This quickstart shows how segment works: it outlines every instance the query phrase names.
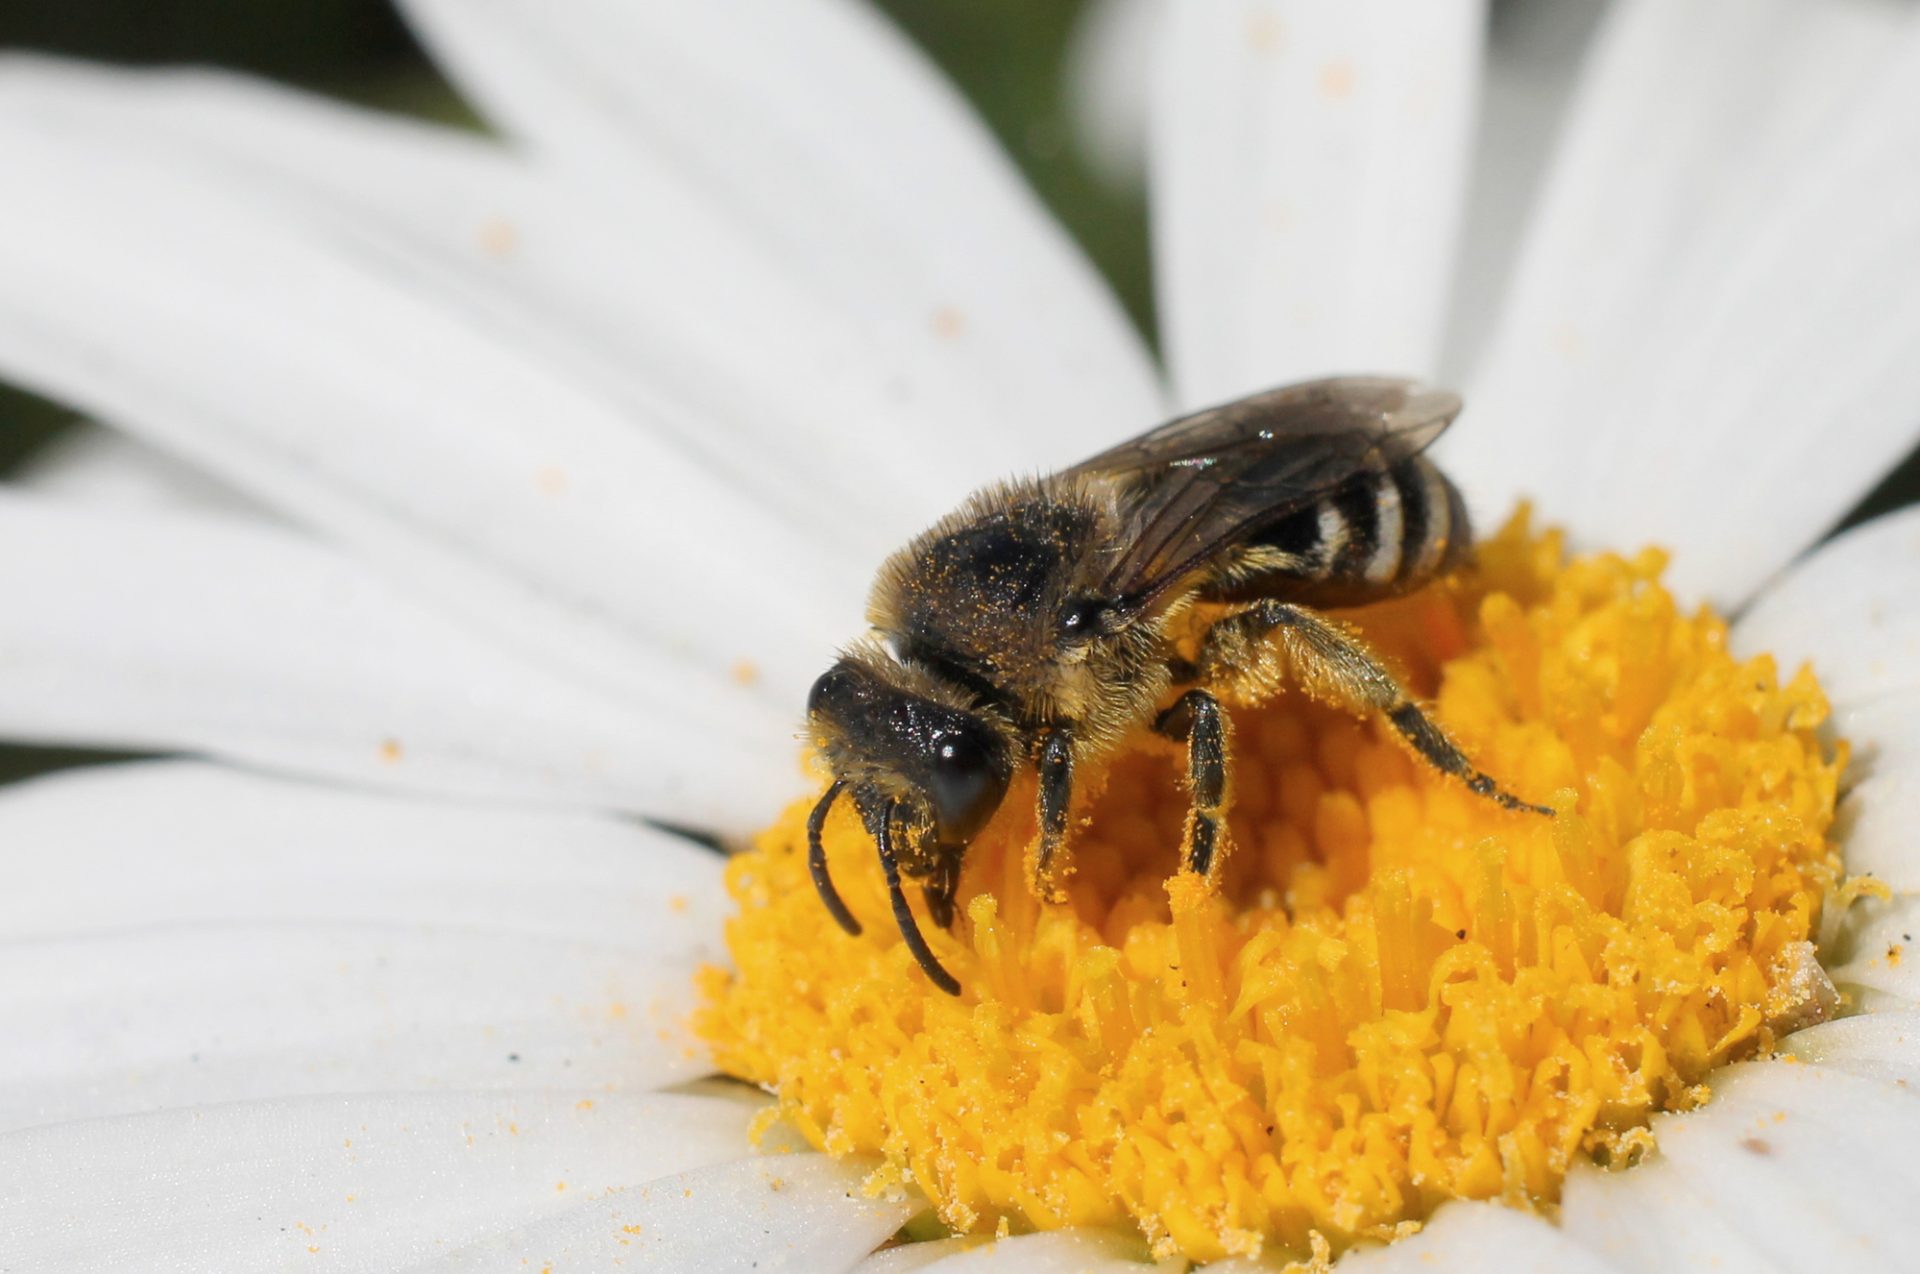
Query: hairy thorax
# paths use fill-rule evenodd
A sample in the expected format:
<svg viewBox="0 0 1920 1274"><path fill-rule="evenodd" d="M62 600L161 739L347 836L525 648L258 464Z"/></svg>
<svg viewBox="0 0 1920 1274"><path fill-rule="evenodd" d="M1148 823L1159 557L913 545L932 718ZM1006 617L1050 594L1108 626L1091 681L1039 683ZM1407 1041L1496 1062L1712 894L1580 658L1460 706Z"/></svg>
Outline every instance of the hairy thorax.
<svg viewBox="0 0 1920 1274"><path fill-rule="evenodd" d="M1165 649L1157 623L1131 623L1116 630L1102 626L1111 600L1098 594L1105 564L1118 533L1119 517L1110 495L1094 484L1052 478L1039 484L990 488L907 545L882 567L870 604L869 620L888 639L895 654L973 692L982 704L998 708L1026 727L1071 723L1093 738L1117 735L1166 689Z"/></svg>

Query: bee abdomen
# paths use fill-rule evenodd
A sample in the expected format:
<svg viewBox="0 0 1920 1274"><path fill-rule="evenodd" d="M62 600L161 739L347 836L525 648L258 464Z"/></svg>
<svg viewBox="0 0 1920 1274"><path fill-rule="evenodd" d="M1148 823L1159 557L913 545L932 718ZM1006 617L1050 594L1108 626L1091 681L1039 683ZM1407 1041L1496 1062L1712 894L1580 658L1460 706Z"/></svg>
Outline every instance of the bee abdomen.
<svg viewBox="0 0 1920 1274"><path fill-rule="evenodd" d="M1415 457L1389 470L1359 475L1314 506L1292 515L1248 544L1249 555L1241 569L1229 571L1209 593L1238 599L1284 592L1293 599L1326 605L1352 605L1412 589L1458 563L1470 537L1462 499L1453 484L1425 457Z"/></svg>

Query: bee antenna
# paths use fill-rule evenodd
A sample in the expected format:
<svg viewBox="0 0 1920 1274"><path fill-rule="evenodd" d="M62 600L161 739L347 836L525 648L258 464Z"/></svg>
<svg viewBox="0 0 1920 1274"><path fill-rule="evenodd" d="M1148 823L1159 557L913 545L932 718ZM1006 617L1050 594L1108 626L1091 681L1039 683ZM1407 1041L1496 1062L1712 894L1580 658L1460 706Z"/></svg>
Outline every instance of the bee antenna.
<svg viewBox="0 0 1920 1274"><path fill-rule="evenodd" d="M846 786L845 780L833 782L812 810L807 825L810 870L817 892L831 914L846 933L857 937L862 931L862 927L842 899L832 881L822 841L823 828L831 808Z"/></svg>
<svg viewBox="0 0 1920 1274"><path fill-rule="evenodd" d="M890 802L873 828L897 925L909 949L929 979L942 990L957 997L961 992L960 982L939 963L928 945L913 916L903 890L892 838L892 824L898 803Z"/></svg>

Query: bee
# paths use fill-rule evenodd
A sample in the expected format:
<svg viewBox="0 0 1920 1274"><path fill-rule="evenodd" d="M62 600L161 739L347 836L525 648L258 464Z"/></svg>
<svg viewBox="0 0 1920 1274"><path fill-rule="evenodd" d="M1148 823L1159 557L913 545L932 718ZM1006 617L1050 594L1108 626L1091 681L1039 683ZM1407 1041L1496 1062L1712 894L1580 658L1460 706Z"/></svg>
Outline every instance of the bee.
<svg viewBox="0 0 1920 1274"><path fill-rule="evenodd" d="M1186 747L1190 809L1183 841L1186 869L1207 876L1215 863L1228 785L1228 728L1221 702L1258 702L1290 675L1316 696L1383 718L1431 765L1505 808L1547 814L1482 774L1356 635L1318 612L1400 596L1461 564L1472 538L1461 494L1424 453L1461 410L1459 397L1403 379L1350 375L1286 386L1174 420L1060 473L986 488L889 558L879 570L867 610L871 630L813 684L807 706L810 732L833 778L808 819L809 867L821 900L850 935L861 931L829 876L820 833L835 801L847 795L876 846L899 931L928 978L952 995L961 988L928 947L903 893L902 876L920 880L930 918L950 929L964 853L1001 804L1018 765L1036 767L1038 836L1034 887L1045 894L1050 867L1068 836L1074 773L1142 724ZM1195 614L1209 619L1193 641Z"/></svg>

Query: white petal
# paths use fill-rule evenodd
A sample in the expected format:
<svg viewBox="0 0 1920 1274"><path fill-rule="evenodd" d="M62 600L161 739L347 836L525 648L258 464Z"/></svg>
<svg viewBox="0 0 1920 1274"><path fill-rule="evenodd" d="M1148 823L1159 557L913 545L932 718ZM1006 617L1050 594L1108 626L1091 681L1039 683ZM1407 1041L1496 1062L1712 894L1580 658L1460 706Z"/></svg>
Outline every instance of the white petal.
<svg viewBox="0 0 1920 1274"><path fill-rule="evenodd" d="M1336 4L1270 0L1170 5L1153 143L1152 187L1157 275L1166 346L1182 403L1197 406L1302 377L1340 371L1433 372L1465 187L1484 15L1481 0L1373 0Z"/></svg>
<svg viewBox="0 0 1920 1274"><path fill-rule="evenodd" d="M0 232L0 370L187 456L263 502L326 530L512 641L625 690L641 704L691 711L731 693L731 668L750 657L769 701L793 706L858 608L858 569L835 564L803 533L756 504L619 402L544 362L463 309L460 296L364 244L317 236L269 208L237 200L135 145L66 137L39 124L0 115L0 161L11 177ZM673 677L660 675L662 650L683 663Z"/></svg>
<svg viewBox="0 0 1920 1274"><path fill-rule="evenodd" d="M1021 1274L1121 1274L1147 1269L1145 1244L1138 1238L1113 1231L1070 1229L1003 1239L949 1255L924 1267L939 1274L989 1274L996 1271L1017 1271Z"/></svg>
<svg viewBox="0 0 1920 1274"><path fill-rule="evenodd" d="M980 1239L956 1238L903 1243L875 1252L854 1268L854 1274L911 1274L947 1257L979 1246Z"/></svg>
<svg viewBox="0 0 1920 1274"><path fill-rule="evenodd" d="M718 957L713 943L728 912L719 857L673 836L618 819L415 801L281 781L188 762L148 762L70 771L6 789L0 796L0 842L11 862L0 897L0 942L165 926L284 922L440 926L591 943L641 953L681 952L687 960Z"/></svg>
<svg viewBox="0 0 1920 1274"><path fill-rule="evenodd" d="M1712 1078L1713 1098L1702 1110L1655 1121L1659 1149L1653 1161L1617 1174L1579 1169L1569 1178L1561 1210L1564 1230L1626 1269L1909 1270L1920 1236L1920 1217L1910 1205L1920 1177L1912 1149L1920 1135L1920 1100L1896 1086L1818 1066L1759 1063L1731 1067Z"/></svg>
<svg viewBox="0 0 1920 1274"><path fill-rule="evenodd" d="M1821 547L1766 589L1733 627L1736 650L1745 655L1773 653L1785 675L1809 660L1835 707L1834 731L1850 743L1854 755L1839 820L1849 871L1877 876L1897 890L1920 890L1920 839L1913 830L1920 822L1920 588L1920 510L1904 510L1857 528Z"/></svg>
<svg viewBox="0 0 1920 1274"><path fill-rule="evenodd" d="M1901 1002L1904 1007L1920 1005L1920 930L1920 894L1901 893L1888 900L1865 898L1855 902L1838 924L1836 935L1823 946L1822 961L1836 985L1846 992L1861 987Z"/></svg>
<svg viewBox="0 0 1920 1274"><path fill-rule="evenodd" d="M196 514L67 508L53 502L0 494L0 592L10 599L0 619L0 726L14 737L98 745L201 750L271 767L414 790L567 804L610 805L720 827L763 821L798 785L794 746L780 716L743 697L716 700L695 714L646 713L623 707L481 639L405 598L350 559L279 527ZM685 674L656 656L662 679Z"/></svg>
<svg viewBox="0 0 1920 1274"><path fill-rule="evenodd" d="M1685 593L1734 603L1833 522L1913 441L1920 416L1920 364L1907 355L1920 337L1920 303L1905 283L1920 267L1920 184L1911 158L1920 141L1920 25L1906 7L1863 0L1630 0L1615 7L1595 50L1486 367L1445 453L1484 514L1500 515L1513 495L1529 493L1585 542L1629 546L1652 541L1678 549L1673 578Z"/></svg>
<svg viewBox="0 0 1920 1274"><path fill-rule="evenodd" d="M1524 4L1495 4L1491 16L1459 261L1448 307L1441 371L1441 382L1459 386L1478 362L1493 325L1566 114L1581 63L1595 29L1612 0L1531 0Z"/></svg>
<svg viewBox="0 0 1920 1274"><path fill-rule="evenodd" d="M1782 1051L1805 1062L1900 1086L1920 1086L1920 1011L1885 1011L1862 1014L1817 1025L1792 1034L1782 1043Z"/></svg>
<svg viewBox="0 0 1920 1274"><path fill-rule="evenodd" d="M522 1093L320 1098L226 1105L152 1115L50 1126L0 1136L0 1226L10 1264L22 1269L307 1269L315 1271L397 1269L563 1210L580 1200L737 1157L746 1145L743 1111L736 1103L691 1097ZM755 1169L720 1167L712 1173L725 1182L753 1176Z"/></svg>
<svg viewBox="0 0 1920 1274"><path fill-rule="evenodd" d="M513 1268L590 1269L617 1268L632 1262L642 1269L728 1274L767 1271L828 1274L852 1268L862 1256L892 1233L921 1205L909 1200L867 1199L861 1190L867 1167L808 1153L727 1163L623 1191L409 1269L421 1272L490 1271Z"/></svg>
<svg viewBox="0 0 1920 1274"><path fill-rule="evenodd" d="M1490 1268L1489 1262L1496 1253L1499 1270L1517 1274L1614 1274L1613 1267L1540 1217L1492 1203L1459 1201L1443 1205L1420 1233L1381 1248L1357 1251L1340 1260L1342 1274L1396 1274L1423 1271L1467 1273Z"/></svg>
<svg viewBox="0 0 1920 1274"><path fill-rule="evenodd" d="M1829 698L1840 708L1868 706L1890 695L1920 693L1920 507L1892 513L1842 534L1794 566L1756 598L1733 629L1742 654L1774 653L1785 673L1810 660Z"/></svg>
<svg viewBox="0 0 1920 1274"><path fill-rule="evenodd" d="M551 174L478 138L425 127L216 72L136 74L15 56L0 63L0 110L93 146L136 146L236 201L259 207L304 234L380 258L534 356L623 404L767 505L802 518L817 538L857 546L864 561L924 523L955 464L980 461L938 398L743 238L670 190L627 213L568 189Z"/></svg>
<svg viewBox="0 0 1920 1274"><path fill-rule="evenodd" d="M642 1091L701 1076L712 1069L707 1051L688 1031L699 949L613 947L500 933L393 925L293 924L178 927L10 943L0 973L0 1130L211 1103L299 1095L474 1089L578 1089L585 1095ZM665 903L632 917L641 932Z"/></svg>
<svg viewBox="0 0 1920 1274"><path fill-rule="evenodd" d="M836 0L770 0L722 5L634 5L611 0L572 3L560 11L532 0L412 0L406 7L430 45L495 120L602 192L639 205L677 187L705 192L714 217L740 227L852 315L910 367L941 369L943 390L970 409L969 433L1010 466L1074 460L1160 414L1149 363L1120 309L947 85L868 6Z"/></svg>
<svg viewBox="0 0 1920 1274"><path fill-rule="evenodd" d="M1847 869L1854 874L1875 876L1896 890L1920 892L1920 839L1914 832L1920 824L1920 693L1905 693L1835 713L1837 729L1852 744L1854 760L1848 771L1849 785L1840 803L1836 825L1841 838Z"/></svg>
<svg viewBox="0 0 1920 1274"><path fill-rule="evenodd" d="M68 500L130 508L183 508L253 517L270 516L239 493L203 473L118 431L92 424L80 424L61 433L31 455L9 474L9 480L32 492Z"/></svg>
<svg viewBox="0 0 1920 1274"><path fill-rule="evenodd" d="M1146 176L1150 97L1148 89L1153 49L1160 35L1164 0L1092 0L1083 7L1072 31L1063 70L1064 90L1078 145L1087 162L1109 185L1130 190L1141 186Z"/></svg>

